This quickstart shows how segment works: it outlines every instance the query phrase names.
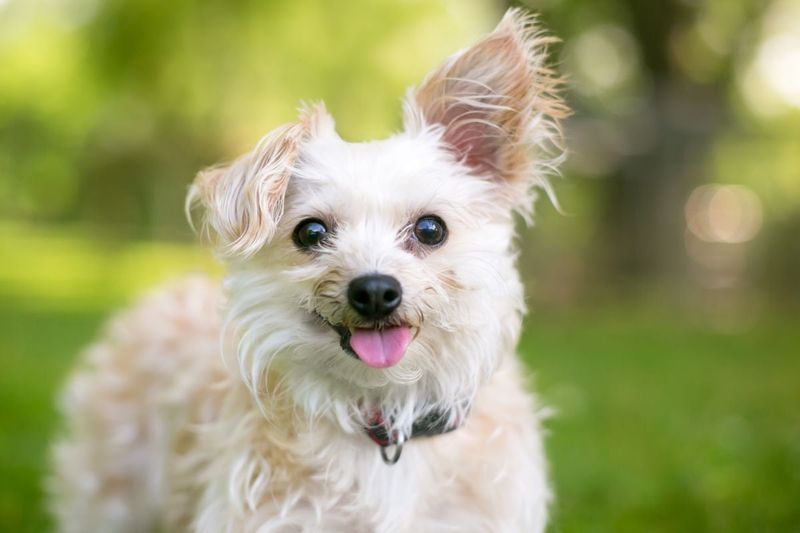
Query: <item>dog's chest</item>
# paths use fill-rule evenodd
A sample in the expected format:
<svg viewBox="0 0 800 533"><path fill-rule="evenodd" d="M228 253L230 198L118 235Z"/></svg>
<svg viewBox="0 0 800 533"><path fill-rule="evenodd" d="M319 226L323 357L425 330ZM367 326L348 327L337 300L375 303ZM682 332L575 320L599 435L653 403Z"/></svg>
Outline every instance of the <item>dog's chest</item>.
<svg viewBox="0 0 800 533"><path fill-rule="evenodd" d="M323 530L337 531L343 517L350 528L346 531L405 531L414 523L414 519L424 512L435 498L430 489L438 472L430 467L424 457L425 445L421 442L407 442L400 461L393 465L386 464L381 457L380 448L370 441L360 442L354 447L351 436L328 448L323 452L325 468L312 477L311 481L322 481L321 496L327 505L335 503L335 522L328 524L323 523Z"/></svg>

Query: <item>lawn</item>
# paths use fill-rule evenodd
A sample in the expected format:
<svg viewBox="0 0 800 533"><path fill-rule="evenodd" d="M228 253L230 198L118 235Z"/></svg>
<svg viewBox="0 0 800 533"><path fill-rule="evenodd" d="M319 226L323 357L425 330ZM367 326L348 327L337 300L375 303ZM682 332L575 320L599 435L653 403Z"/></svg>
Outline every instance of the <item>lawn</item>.
<svg viewBox="0 0 800 533"><path fill-rule="evenodd" d="M535 375L535 386L556 413L547 423L549 452L557 495L551 532L800 531L800 335L795 317L763 319L745 334L729 335L702 328L678 314L669 315L634 306L561 315L535 314L528 321L521 350ZM0 272L0 351L4 368L0 378L0 529L7 531L42 531L49 523L42 509L41 480L46 470L45 452L57 423L52 406L55 392L79 349L94 336L108 313L146 281L161 278L166 271L120 267L147 263L135 258L155 253L147 246L138 254L118 256L85 252L86 261L62 260L62 264L77 264L74 276L85 275L83 265L92 265L105 287L135 287L115 292L105 288L85 297L40 289L35 298L20 297L30 291L24 279L15 280L8 269ZM137 280L104 278L96 262L113 266L108 271L136 272ZM194 251L183 256L174 250L155 254L159 257L179 257L173 265L191 263ZM16 231L5 235L11 248L14 238L37 241ZM35 246L28 256L16 254L21 265L37 256Z"/></svg>
<svg viewBox="0 0 800 533"><path fill-rule="evenodd" d="M704 330L690 324L633 310L549 320L538 317L527 328L522 350L537 376L536 383L546 401L559 411L550 421L548 446L557 492L553 532L677 532L714 531L725 532L768 531L783 532L800 531L800 335L796 321L765 321L744 335L730 336Z"/></svg>
<svg viewBox="0 0 800 533"><path fill-rule="evenodd" d="M48 522L42 508L41 482L46 470L46 448L57 423L54 411L55 394L79 347L92 337L102 320L103 313L82 311L47 311L12 308L3 305L0 309L0 349L4 370L0 375L0 429L0 531L44 531Z"/></svg>
<svg viewBox="0 0 800 533"><path fill-rule="evenodd" d="M545 320L540 317L528 326L522 350L536 372L536 383L547 403L559 411L549 422L548 446L558 495L552 531L728 531L800 531L800 362L797 333L792 324L769 323L744 336L729 337L642 317L617 313ZM45 471L44 452L56 423L51 398L77 349L94 335L103 318L104 312L41 311L1 308L0 337L6 371L0 374L1 426L0 522L7 531L40 531L47 524L41 508L40 481Z"/></svg>

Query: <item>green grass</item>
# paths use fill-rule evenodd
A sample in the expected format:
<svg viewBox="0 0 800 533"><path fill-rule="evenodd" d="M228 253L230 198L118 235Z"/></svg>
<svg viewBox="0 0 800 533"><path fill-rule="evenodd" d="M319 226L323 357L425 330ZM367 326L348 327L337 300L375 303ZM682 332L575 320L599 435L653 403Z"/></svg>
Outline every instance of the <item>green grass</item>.
<svg viewBox="0 0 800 533"><path fill-rule="evenodd" d="M59 387L81 348L93 339L105 318L116 308L149 286L185 272L194 271L216 272L219 268L211 262L209 254L197 247L178 244L144 242L120 244L99 239L80 228L38 226L0 219L0 319L0 491L0 531L46 531L49 522L42 508L42 480L47 470L46 451L57 425L54 406Z"/></svg>
<svg viewBox="0 0 800 533"><path fill-rule="evenodd" d="M775 321L759 325L746 335L727 336L630 310L545 319L539 315L529 322L522 349L536 374L536 384L546 403L559 411L549 422L548 447L557 494L553 532L612 531L616 532L701 531L800 531L800 362L797 331L792 323ZM3 429L0 439L0 522L7 531L40 531L46 527L39 483L45 471L45 450L56 424L52 405L55 392L79 347L91 339L106 313L38 310L0 307L0 342L5 370L0 375L0 423Z"/></svg>
<svg viewBox="0 0 800 533"><path fill-rule="evenodd" d="M634 310L549 320L538 317L528 326L522 348L527 360L536 371L538 390L559 413L549 422L548 446L557 493L553 531L576 532L599 531L629 532L690 531L800 531L800 335L795 321L761 323L746 334L731 336L708 331L678 319L642 314Z"/></svg>
<svg viewBox="0 0 800 533"><path fill-rule="evenodd" d="M668 315L634 306L564 316L541 313L529 318L521 349L534 374L544 403L558 412L548 423L548 449L557 496L552 532L653 532L718 531L723 532L800 531L800 336L797 317L764 317L746 334L726 335L699 326L683 314ZM7 259L0 268L0 531L43 531L49 524L42 507L41 481L46 472L46 449L58 424L53 407L58 387L81 347L94 338L106 315L144 287L196 265L208 271L208 258L192 247L146 243L110 249L76 231L50 230L0 222L0 255Z"/></svg>
<svg viewBox="0 0 800 533"><path fill-rule="evenodd" d="M0 499L0 531L41 531L46 529L47 519L42 507L41 483L46 471L46 449L57 423L54 408L54 400L63 377L81 346L91 339L102 319L101 312L84 312L25 310L16 305L8 307L3 304L0 308L0 353L2 357L3 370L0 374Z"/></svg>

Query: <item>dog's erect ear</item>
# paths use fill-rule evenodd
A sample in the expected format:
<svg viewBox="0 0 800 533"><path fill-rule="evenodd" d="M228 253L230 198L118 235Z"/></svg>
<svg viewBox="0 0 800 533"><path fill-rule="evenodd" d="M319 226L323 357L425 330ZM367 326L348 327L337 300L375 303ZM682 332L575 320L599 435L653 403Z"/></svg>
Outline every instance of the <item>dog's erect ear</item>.
<svg viewBox="0 0 800 533"><path fill-rule="evenodd" d="M218 251L222 255L248 257L256 252L272 238L282 215L285 193L299 154L301 144L308 136L333 133L333 120L325 111L322 104L302 111L300 121L279 127L260 140L255 149L228 165L213 167L199 173L191 187L187 199L187 216L191 219L191 209L196 205L201 207L204 216L202 230L214 243Z"/></svg>
<svg viewBox="0 0 800 533"><path fill-rule="evenodd" d="M559 82L546 64L546 46L555 39L542 35L537 29L533 18L519 9L508 11L495 30L475 45L454 55L426 78L420 86L409 95L405 108L406 130L417 130L437 124L443 128L442 138L448 148L476 174L506 181L510 183L544 180L546 166L554 163L554 152L561 156L559 119L568 114L568 110L557 93Z"/></svg>

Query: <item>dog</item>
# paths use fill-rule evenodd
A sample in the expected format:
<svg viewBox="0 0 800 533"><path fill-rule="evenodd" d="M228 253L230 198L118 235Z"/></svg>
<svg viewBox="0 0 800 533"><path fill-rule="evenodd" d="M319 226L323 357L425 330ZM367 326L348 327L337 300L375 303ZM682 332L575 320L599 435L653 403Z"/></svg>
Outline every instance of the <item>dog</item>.
<svg viewBox="0 0 800 533"><path fill-rule="evenodd" d="M58 529L67 532L199 531L228 532L535 532L545 530L551 493L542 442L541 413L515 354L525 310L523 288L515 264L515 212L530 222L537 192L551 192L548 180L564 157L560 124L568 111L560 95L560 81L547 64L547 45L554 40L541 31L533 17L511 9L491 34L447 60L404 98L404 130L388 139L361 143L344 142L322 104L305 106L296 121L268 133L248 155L199 173L190 189L186 208L227 268L223 286L203 277L188 278L162 288L115 318L69 380L61 404L66 428L54 447L54 468L48 487Z"/></svg>

